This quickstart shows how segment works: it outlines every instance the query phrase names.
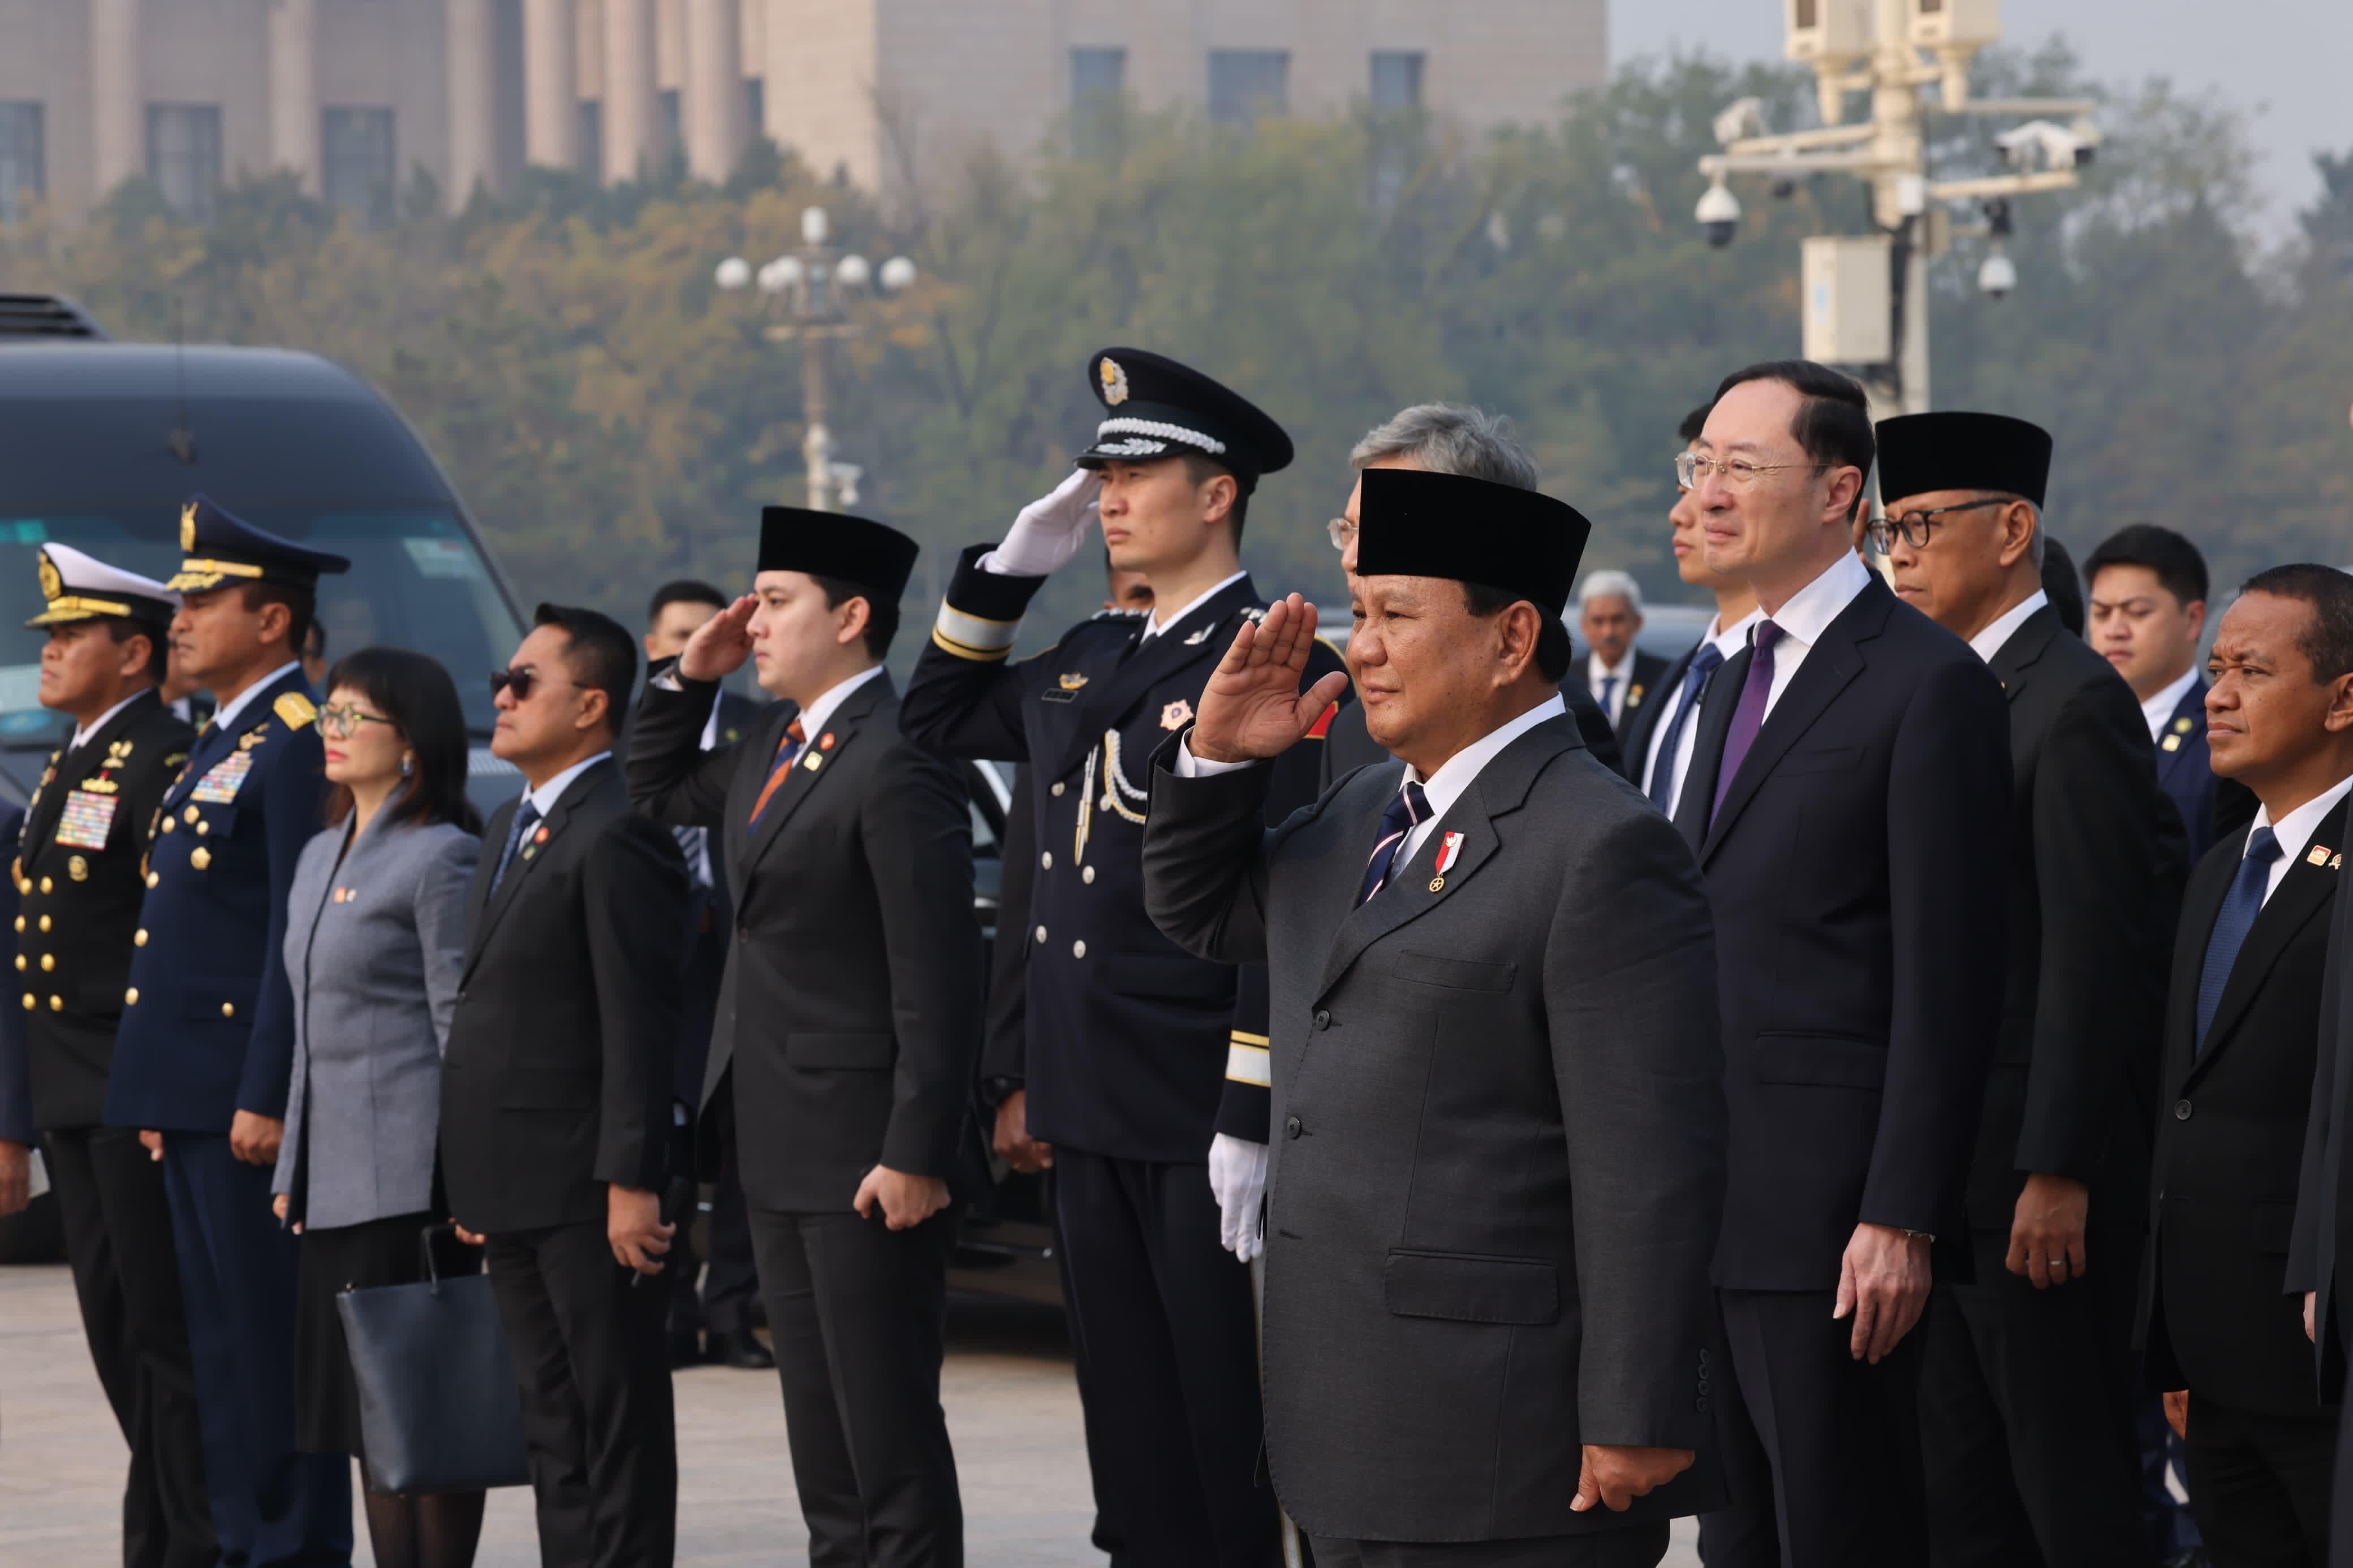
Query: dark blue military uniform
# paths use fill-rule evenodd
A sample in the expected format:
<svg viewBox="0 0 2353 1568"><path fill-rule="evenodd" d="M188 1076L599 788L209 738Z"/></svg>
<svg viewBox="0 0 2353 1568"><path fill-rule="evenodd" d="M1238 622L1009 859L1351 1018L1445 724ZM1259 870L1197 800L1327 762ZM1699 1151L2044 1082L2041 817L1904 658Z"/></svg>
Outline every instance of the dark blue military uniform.
<svg viewBox="0 0 2353 1568"><path fill-rule="evenodd" d="M225 1563L345 1563L352 1544L347 1457L298 1454L294 1446L294 1314L299 1241L271 1216L271 1167L237 1161L227 1135L238 1110L282 1120L290 1076L294 1005L282 958L287 899L300 851L322 822L325 784L313 701L299 665L290 665L206 724L163 802L150 843L144 898L105 1106L110 1126L160 1130L205 1445L206 1480ZM349 563L256 530L198 497L182 513L183 571L169 585L192 596L252 581L307 585Z"/></svg>
<svg viewBox="0 0 2353 1568"><path fill-rule="evenodd" d="M1072 1326L1085 1362L1091 1455L1103 1514L1119 1530L1122 1562L1258 1568L1280 1558L1279 1516L1271 1489L1257 1475L1261 1423L1250 1274L1222 1249L1206 1159L1216 1133L1262 1143L1268 1136L1268 999L1263 968L1223 966L1193 957L1162 936L1144 910L1141 855L1150 754L1191 721L1208 679L1244 623L1263 616L1266 603L1244 575L1146 638L1143 616L1110 610L1070 630L1051 650L1020 663L1008 660L1018 623L1044 578L990 573L986 544L965 552L901 710L903 728L921 742L957 756L1029 763L1036 847L1026 932L1001 928L998 939L1027 945L1027 1130L1055 1147L1054 1192ZM1115 347L1093 357L1088 379L1107 413L1083 466L1205 455L1233 473L1243 492L1292 457L1291 442L1270 418L1209 378L1155 355ZM1275 761L1270 824L1315 797L1321 744L1299 744ZM1341 665L1319 642L1306 675L1311 683Z"/></svg>

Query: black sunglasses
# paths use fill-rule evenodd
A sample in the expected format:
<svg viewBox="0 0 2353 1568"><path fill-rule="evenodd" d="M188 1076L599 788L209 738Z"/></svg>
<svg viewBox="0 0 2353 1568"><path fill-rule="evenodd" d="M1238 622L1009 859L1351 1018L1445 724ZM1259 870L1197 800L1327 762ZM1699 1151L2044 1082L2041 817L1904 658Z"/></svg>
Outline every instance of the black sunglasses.
<svg viewBox="0 0 2353 1568"><path fill-rule="evenodd" d="M534 687L543 678L534 668L525 667L517 668L502 668L492 671L489 677L490 688L494 700L501 692L511 688L518 702L529 700ZM577 683L565 682L570 686Z"/></svg>

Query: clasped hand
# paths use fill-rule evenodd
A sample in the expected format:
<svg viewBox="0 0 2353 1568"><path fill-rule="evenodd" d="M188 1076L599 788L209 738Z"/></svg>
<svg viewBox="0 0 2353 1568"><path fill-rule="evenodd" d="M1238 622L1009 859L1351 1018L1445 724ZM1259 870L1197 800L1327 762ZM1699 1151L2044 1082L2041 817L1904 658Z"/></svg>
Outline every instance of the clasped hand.
<svg viewBox="0 0 2353 1568"><path fill-rule="evenodd" d="M1295 593L1271 605L1261 621L1244 623L1203 689L1188 745L1198 762L1230 763L1271 758L1296 742L1349 687L1345 670L1326 674L1303 694L1298 688L1314 642L1316 608Z"/></svg>

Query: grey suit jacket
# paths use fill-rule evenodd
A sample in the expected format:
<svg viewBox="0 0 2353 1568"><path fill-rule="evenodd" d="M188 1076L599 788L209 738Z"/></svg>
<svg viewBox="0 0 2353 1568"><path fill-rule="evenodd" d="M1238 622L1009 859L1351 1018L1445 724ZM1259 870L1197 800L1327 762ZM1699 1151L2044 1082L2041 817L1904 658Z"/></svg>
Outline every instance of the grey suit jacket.
<svg viewBox="0 0 2353 1568"><path fill-rule="evenodd" d="M464 955L467 899L481 845L475 836L451 825L389 824L380 816L345 853L346 826L330 827L308 841L298 862L290 899L284 959L294 998L295 1042L285 1130L273 1190L295 1195L290 1216L317 1229L425 1211L431 1207L442 1060Z"/></svg>
<svg viewBox="0 0 2353 1568"><path fill-rule="evenodd" d="M1698 1510L1715 1501L1705 1464L1621 1512L1571 1513L1584 1443L1708 1447L1711 1300L1707 1271L1722 1205L1726 1130L1711 916L1693 856L1665 820L1556 718L1522 735L1490 761L1382 894L1357 908L1361 877L1402 763L1360 768L1270 833L1259 817L1268 769L1178 779L1172 740L1156 757L1143 852L1147 910L1170 939L1215 962L1270 964L1273 1134L1264 1298L1264 1393L1269 1467L1282 1502L1303 1529L1339 1538L1443 1542L1591 1532ZM1434 868L1451 831L1464 836L1442 879Z"/></svg>

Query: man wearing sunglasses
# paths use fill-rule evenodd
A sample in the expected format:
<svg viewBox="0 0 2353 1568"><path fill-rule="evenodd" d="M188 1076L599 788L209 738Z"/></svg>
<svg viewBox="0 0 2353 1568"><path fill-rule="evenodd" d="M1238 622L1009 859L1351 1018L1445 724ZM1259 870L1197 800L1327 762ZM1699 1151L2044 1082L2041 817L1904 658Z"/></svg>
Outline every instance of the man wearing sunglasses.
<svg viewBox="0 0 2353 1568"><path fill-rule="evenodd" d="M2008 927L2000 1027L1964 1199L1974 1278L1939 1279L1929 1320L1921 1401L1932 1535L1938 1562L2145 1563L2137 1421L2139 1380L2131 1339L2147 1205L2152 1102L2170 940L2187 861L2177 818L2158 790L2154 747L2133 690L2105 659L2066 629L2042 586L2044 499L2052 442L2037 426L1997 415L1953 412L1891 418L1877 426L1885 515L1872 525L1898 595L1968 642L2004 686L2012 773Z"/></svg>

